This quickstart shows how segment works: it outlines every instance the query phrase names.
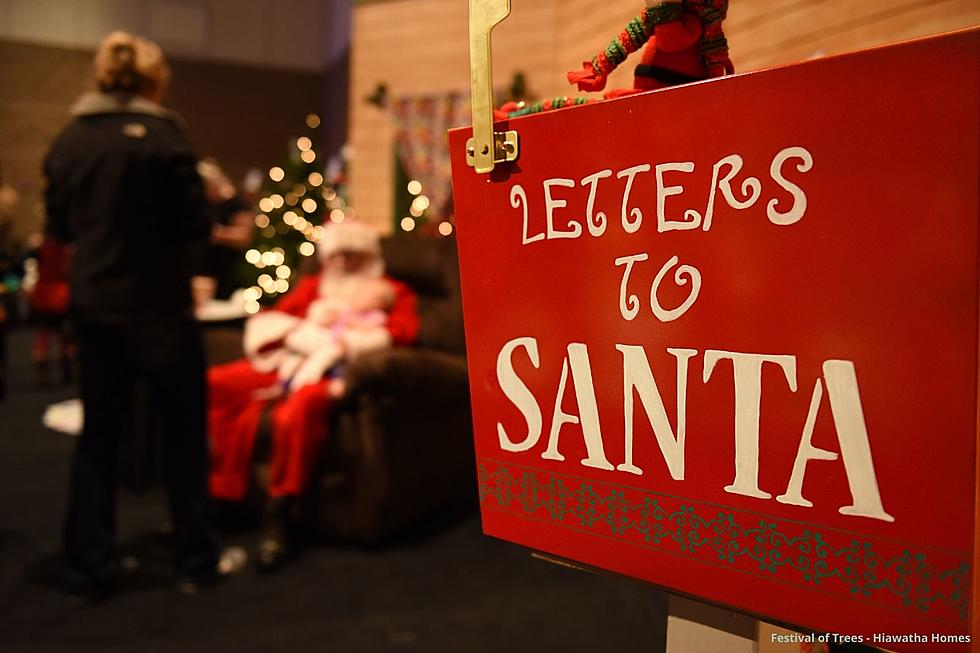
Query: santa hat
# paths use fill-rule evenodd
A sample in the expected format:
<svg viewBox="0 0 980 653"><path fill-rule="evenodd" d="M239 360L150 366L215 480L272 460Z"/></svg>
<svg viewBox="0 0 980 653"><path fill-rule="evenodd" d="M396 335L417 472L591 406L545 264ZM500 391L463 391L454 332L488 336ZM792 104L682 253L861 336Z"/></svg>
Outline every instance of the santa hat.
<svg viewBox="0 0 980 653"><path fill-rule="evenodd" d="M337 224L331 224L325 228L325 234L318 247L318 255L321 260L326 260L331 256L340 252L355 252L368 254L375 257L380 257L381 251L378 231L366 223L354 220L347 220Z"/></svg>

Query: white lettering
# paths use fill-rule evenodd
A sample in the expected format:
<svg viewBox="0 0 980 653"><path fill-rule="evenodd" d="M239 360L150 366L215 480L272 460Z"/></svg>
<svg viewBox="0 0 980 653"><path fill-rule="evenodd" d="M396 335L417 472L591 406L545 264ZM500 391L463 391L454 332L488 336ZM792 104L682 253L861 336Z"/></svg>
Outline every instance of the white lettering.
<svg viewBox="0 0 980 653"><path fill-rule="evenodd" d="M823 363L823 375L827 385L828 395L853 504L839 509L840 514L866 517L893 523L894 517L885 511L882 504L871 454L869 440L853 362L841 360L830 360Z"/></svg>
<svg viewBox="0 0 980 653"><path fill-rule="evenodd" d="M597 237L602 235L605 231L607 224L606 214L603 212L597 212L593 215L594 207L595 197L599 180L612 176L612 170L606 169L585 177L580 182L582 186L589 185L589 196L587 201L586 218L586 224L591 235Z"/></svg>
<svg viewBox="0 0 980 653"><path fill-rule="evenodd" d="M522 243L524 245L545 239L545 235L543 232L537 234L532 237L528 237L528 205L526 193L521 184L516 184L511 188L510 201L513 208L517 208L521 207L523 210L523 220Z"/></svg>
<svg viewBox="0 0 980 653"><path fill-rule="evenodd" d="M795 356L783 355L768 355L709 350L704 353L703 382L707 383L718 360L728 359L733 361L735 408L735 477L733 483L724 488L726 492L767 499L773 495L758 488L759 453L759 435L762 367L765 362L775 363L781 367L791 390L797 392Z"/></svg>
<svg viewBox="0 0 980 653"><path fill-rule="evenodd" d="M801 220L805 213L807 205L807 196L800 187L786 180L782 174L783 162L792 157L798 158L802 161L796 167L799 172L806 172L810 170L813 164L812 156L804 147L789 147L780 151L774 158L770 167L770 177L793 196L794 204L785 214L775 210L779 203L775 198L767 203L767 215L772 224L783 225L791 225Z"/></svg>
<svg viewBox="0 0 980 653"><path fill-rule="evenodd" d="M588 456L581 460L582 465L605 470L615 469L605 457L599 423L598 411L590 363L586 345L581 343L570 343L567 348L568 355L564 360L555 402L552 422L547 449L540 457L563 462L564 457L558 450L559 432L565 423L581 424L582 430ZM570 367L579 413L579 417L564 413L561 406L565 393L569 367Z"/></svg>
<svg viewBox="0 0 980 653"><path fill-rule="evenodd" d="M698 297L702 283L700 271L695 267L688 265L680 265L674 273L674 281L679 287L687 284L689 278L692 284L691 291L686 299L675 309L667 310L662 307L657 296L657 292L667 272L679 262L679 257L675 255L664 264L656 276L651 286L650 297L651 307L654 314L661 322L667 322L675 320L684 314L694 303Z"/></svg>
<svg viewBox="0 0 980 653"><path fill-rule="evenodd" d="M629 196L635 176L640 173L645 172L649 172L651 168L650 164L642 164L619 171L616 176L619 179L626 177L627 179L622 199L621 218L623 228L626 233L634 233L640 228L643 216L641 210L635 207L631 209L627 214L628 206Z"/></svg>
<svg viewBox="0 0 980 653"><path fill-rule="evenodd" d="M548 179L543 182L547 222L547 239L570 238L576 238L580 236L582 232L581 224L573 220L569 220L567 225L571 229L564 231L559 230L554 227L554 211L558 208L563 208L567 206L567 201L564 199L557 199L552 196L551 188L556 186L560 187L575 188L575 182L570 179L555 178L557 179Z"/></svg>
<svg viewBox="0 0 980 653"><path fill-rule="evenodd" d="M657 186L657 206L658 232L664 232L674 230L686 230L695 229L700 226L701 216L694 211L686 211L684 217L690 221L674 221L666 219L666 199L671 196L681 194L684 190L683 186L666 186L663 178L665 172L672 171L690 173L694 171L696 165L692 162L674 162L672 163L658 164L655 170Z"/></svg>
<svg viewBox="0 0 980 653"><path fill-rule="evenodd" d="M498 421L497 426L498 438L502 450L515 452L524 451L534 446L539 440L542 430L542 415L536 399L514 370L512 357L517 347L522 347L527 351L531 364L538 369L540 365L539 355L536 338L524 337L514 339L505 344L498 355L496 368L498 382L505 396L520 410L528 426L527 436L520 442L515 443L508 435L503 425Z"/></svg>
<svg viewBox="0 0 980 653"><path fill-rule="evenodd" d="M716 190L721 190L726 202L733 208L740 210L750 208L758 199L761 194L761 183L756 177L748 177L743 180L741 187L742 194L747 196L746 201L740 201L735 197L731 187L731 181L743 167L743 158L737 154L732 154L718 161L713 167L711 190L702 228L705 232L710 229L713 217ZM720 169L725 165L729 166L729 170L723 177L719 178Z"/></svg>
<svg viewBox="0 0 980 653"><path fill-rule="evenodd" d="M789 482L785 493L776 497L777 501L785 504L812 507L812 503L803 497L802 488L808 460L834 460L838 457L836 453L815 447L811 443L813 431L823 392L822 381L818 379L815 385L796 458L794 464Z"/></svg>
<svg viewBox="0 0 980 653"><path fill-rule="evenodd" d="M617 470L642 475L643 471L633 463L633 443L634 389L639 397L653 430L671 477L675 480L684 480L684 455L686 420L686 398L688 359L697 354L697 350L668 348L667 351L677 359L677 420L676 437L668 419L665 407L643 347L617 344L616 348L623 354L625 437L625 462L616 466Z"/></svg>
<svg viewBox="0 0 980 653"><path fill-rule="evenodd" d="M629 321L633 320L638 313L640 307L638 297L634 294L627 295L627 287L630 273L634 264L641 261L646 261L649 256L645 253L641 253L636 255L616 258L615 261L615 266L625 265L620 287L619 304L622 317Z"/></svg>

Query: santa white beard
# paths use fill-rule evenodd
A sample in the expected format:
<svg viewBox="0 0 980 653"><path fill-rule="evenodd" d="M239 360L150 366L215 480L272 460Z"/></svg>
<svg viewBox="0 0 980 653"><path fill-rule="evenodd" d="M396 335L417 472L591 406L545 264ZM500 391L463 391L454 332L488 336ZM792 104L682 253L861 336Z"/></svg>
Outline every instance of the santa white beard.
<svg viewBox="0 0 980 653"><path fill-rule="evenodd" d="M356 272L345 272L341 266L327 266L322 273L318 288L318 296L349 304L360 296L366 283L377 280L383 276L384 272L383 260L376 260L365 265L363 269Z"/></svg>

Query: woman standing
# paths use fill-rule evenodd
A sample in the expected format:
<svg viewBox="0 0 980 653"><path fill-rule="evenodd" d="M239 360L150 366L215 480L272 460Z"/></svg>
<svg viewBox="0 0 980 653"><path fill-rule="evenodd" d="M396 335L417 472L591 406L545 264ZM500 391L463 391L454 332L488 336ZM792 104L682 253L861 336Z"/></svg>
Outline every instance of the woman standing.
<svg viewBox="0 0 980 653"><path fill-rule="evenodd" d="M43 164L47 180L47 236L74 246L70 278L70 307L78 348L85 422L72 462L64 540L71 592L97 597L111 592L120 571L114 546L117 449L133 423L134 387L147 383L153 395L166 401L165 477L174 527L175 563L180 587L190 589L217 576L217 545L207 523L207 471L205 367L201 337L192 313L189 253L210 234L196 161L177 116L160 105L170 73L159 47L143 39L117 31L105 39L95 55L96 92L85 95L72 108L73 120L57 139Z"/></svg>

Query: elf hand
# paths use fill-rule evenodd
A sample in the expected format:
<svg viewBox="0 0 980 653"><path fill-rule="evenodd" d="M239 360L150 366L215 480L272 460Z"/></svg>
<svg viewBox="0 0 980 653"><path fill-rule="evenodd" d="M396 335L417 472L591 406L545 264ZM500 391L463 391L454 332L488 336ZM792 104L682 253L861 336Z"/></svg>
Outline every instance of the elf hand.
<svg viewBox="0 0 980 653"><path fill-rule="evenodd" d="M600 71L596 70L591 61L585 61L581 70L567 72L567 78L569 83L577 86L579 90L589 92L600 91L605 88L607 78Z"/></svg>

